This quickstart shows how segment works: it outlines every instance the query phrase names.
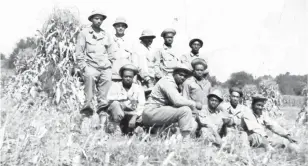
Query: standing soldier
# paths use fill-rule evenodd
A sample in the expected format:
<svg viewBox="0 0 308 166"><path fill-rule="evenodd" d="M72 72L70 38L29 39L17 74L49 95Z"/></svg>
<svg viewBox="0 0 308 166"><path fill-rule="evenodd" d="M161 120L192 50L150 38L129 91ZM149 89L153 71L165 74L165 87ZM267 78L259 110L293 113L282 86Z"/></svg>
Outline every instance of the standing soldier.
<svg viewBox="0 0 308 166"><path fill-rule="evenodd" d="M140 71L139 75L141 79L142 85L146 87L147 88L151 88L154 84L154 75L155 77L152 50L151 45L153 41L156 37L151 30L147 29L142 32L140 39L141 41L134 47L133 56L133 60L134 64L136 64Z"/></svg>
<svg viewBox="0 0 308 166"><path fill-rule="evenodd" d="M203 105L207 105L207 100L205 96L207 96L209 93L211 87L211 83L206 79L204 77L204 73L207 68L207 65L205 60L200 58L194 58L196 59L192 60L191 65L193 68L193 77L188 78L184 83L183 86L183 96L191 100L197 101L199 102Z"/></svg>
<svg viewBox="0 0 308 166"><path fill-rule="evenodd" d="M89 116L93 114L93 110L90 105L96 86L98 90L97 101L98 99L98 110L107 106L106 94L108 90L111 85L111 69L113 58L109 53L109 49L111 44L110 38L105 31L100 28L101 24L107 18L104 12L94 10L88 18L88 20L92 22L91 26L83 29L79 34L77 43L76 48L76 55L78 58L78 65L80 70L84 71L85 83L85 103L83 107L80 112L83 115Z"/></svg>
<svg viewBox="0 0 308 166"><path fill-rule="evenodd" d="M164 76L169 75L167 74L172 74L173 70L173 68L177 66L180 62L178 58L172 45L175 34L176 36L176 32L174 29L170 28L167 28L169 29L165 29L161 34L161 38L162 36L164 39L164 43L163 47L158 50L154 55L154 61L153 59L154 65L155 75L155 79L158 80Z"/></svg>
<svg viewBox="0 0 308 166"><path fill-rule="evenodd" d="M180 58L181 62L188 66L189 67L191 67L191 62L196 58L200 58L206 61L207 64L208 62L208 60L204 54L200 54L199 49L200 51L200 49L203 45L203 41L201 39L195 38L193 39L189 42L190 49L191 47L191 52L188 53L181 56ZM208 73L207 69L205 72L206 73Z"/></svg>
<svg viewBox="0 0 308 166"><path fill-rule="evenodd" d="M126 19L122 17L117 17L113 26L115 28L116 34L112 37L112 41L111 52L113 55L115 59L115 60L112 67L112 80L115 81L120 81L121 79L118 72L121 67L126 64L131 64L132 62L132 44L125 35L125 30L128 28L128 24L126 23Z"/></svg>

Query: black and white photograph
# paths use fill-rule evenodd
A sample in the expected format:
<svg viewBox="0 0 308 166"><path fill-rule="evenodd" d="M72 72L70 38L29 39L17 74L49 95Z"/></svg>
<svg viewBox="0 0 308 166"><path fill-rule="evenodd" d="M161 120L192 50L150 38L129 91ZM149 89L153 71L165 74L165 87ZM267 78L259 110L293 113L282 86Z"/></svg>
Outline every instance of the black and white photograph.
<svg viewBox="0 0 308 166"><path fill-rule="evenodd" d="M1 38L0 51L1 57L0 80L0 166L232 166L308 166L308 0L26 0L0 1Z"/></svg>

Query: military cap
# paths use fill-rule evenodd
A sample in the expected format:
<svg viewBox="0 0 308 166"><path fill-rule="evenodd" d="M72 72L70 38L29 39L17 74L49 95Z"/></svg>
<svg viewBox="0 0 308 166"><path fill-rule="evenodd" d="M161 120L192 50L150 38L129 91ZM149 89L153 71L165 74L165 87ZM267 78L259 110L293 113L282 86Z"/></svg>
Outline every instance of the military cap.
<svg viewBox="0 0 308 166"><path fill-rule="evenodd" d="M175 30L171 28L169 28L165 29L161 34L161 38L162 37L166 36L164 35L168 33L173 33L171 34L176 35L176 31Z"/></svg>
<svg viewBox="0 0 308 166"><path fill-rule="evenodd" d="M88 18L89 21L91 21L92 17L96 15L100 15L103 16L103 20L105 20L107 17L105 13L106 12L104 12L100 10L93 10Z"/></svg>
<svg viewBox="0 0 308 166"><path fill-rule="evenodd" d="M267 98L260 94L256 94L252 96L252 102L256 102L260 101L264 102L267 101Z"/></svg>
<svg viewBox="0 0 308 166"><path fill-rule="evenodd" d="M238 87L233 87L229 89L229 93L232 94L230 93L235 92L239 93L240 97L244 96L243 95L243 94L242 90Z"/></svg>
<svg viewBox="0 0 308 166"><path fill-rule="evenodd" d="M216 89L213 90L209 93L207 97L209 98L213 96L219 99L221 103L223 100L223 95L221 91L222 90Z"/></svg>
<svg viewBox="0 0 308 166"><path fill-rule="evenodd" d="M184 71L186 74L191 75L192 73L191 69L185 65L183 64L179 64L181 65L177 65L177 66L173 68L173 72L182 71Z"/></svg>
<svg viewBox="0 0 308 166"><path fill-rule="evenodd" d="M201 48L203 45L203 41L201 39L195 38L191 40L190 39L189 46L192 47L192 44L196 41L197 41L201 44Z"/></svg>
<svg viewBox="0 0 308 166"><path fill-rule="evenodd" d="M143 30L141 35L139 39L141 40L142 38L149 37L154 38L152 39L156 38L156 37L152 31L148 29L144 29L146 30Z"/></svg>
<svg viewBox="0 0 308 166"><path fill-rule="evenodd" d="M121 23L125 25L126 27L127 28L128 28L128 24L126 23L126 19L123 17L117 17L113 25L114 27L116 24L120 24Z"/></svg>
<svg viewBox="0 0 308 166"><path fill-rule="evenodd" d="M124 70L130 70L134 72L134 74L135 76L138 72L138 68L132 64L127 64L123 66L122 66L119 71L119 75L122 77Z"/></svg>
<svg viewBox="0 0 308 166"><path fill-rule="evenodd" d="M195 65L199 64L203 65L206 70L207 68L207 64L205 60L201 58L196 58L192 60L191 65L194 69Z"/></svg>

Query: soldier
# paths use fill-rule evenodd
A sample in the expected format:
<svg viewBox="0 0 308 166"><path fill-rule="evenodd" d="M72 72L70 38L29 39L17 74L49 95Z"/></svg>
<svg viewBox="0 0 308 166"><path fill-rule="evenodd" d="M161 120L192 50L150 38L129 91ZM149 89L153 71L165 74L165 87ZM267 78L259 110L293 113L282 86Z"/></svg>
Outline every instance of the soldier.
<svg viewBox="0 0 308 166"><path fill-rule="evenodd" d="M175 34L176 36L176 32L174 29L170 28L167 28L169 29L165 29L161 34L161 38L162 36L164 39L164 44L162 48L160 48L156 53L155 51L153 62L154 62L155 78L157 80L158 80L164 76L168 75L168 74L172 75L173 69L173 68L177 66L180 62L172 45L174 38Z"/></svg>
<svg viewBox="0 0 308 166"><path fill-rule="evenodd" d="M208 60L204 54L200 54L199 51L200 49L203 45L203 41L201 39L196 38L192 39L189 43L190 49L191 47L191 52L188 53L181 56L180 61L181 59L181 62L190 67L191 67L191 63L193 59L198 58L204 59L206 62L206 64Z"/></svg>
<svg viewBox="0 0 308 166"><path fill-rule="evenodd" d="M218 106L223 101L223 97L222 92L218 89L214 89L207 95L208 101L208 105L204 106L201 111L199 111L197 116L196 119L198 123L197 137L198 136L200 136L205 139L205 141L214 143L215 145L220 146L222 142L221 138L219 134L224 124L224 119L228 117L226 113L221 110Z"/></svg>
<svg viewBox="0 0 308 166"><path fill-rule="evenodd" d="M85 83L85 103L83 107L80 112L82 115L89 116L93 114L93 110L90 105L94 92L96 86L98 90L97 101L98 99L98 110L99 110L107 106L106 94L108 90L111 85L111 69L113 58L109 51L111 43L110 39L104 30L103 31L100 27L102 23L107 17L105 13L97 10L92 12L88 19L88 20L92 22L91 26L83 29L80 33L78 37L76 48L76 55L78 59L78 65L80 70L84 71Z"/></svg>
<svg viewBox="0 0 308 166"><path fill-rule="evenodd" d="M242 127L246 133L247 133L249 142L252 147L263 147L267 150L271 150L272 148L272 143L277 146L286 144L279 140L277 141L273 140L271 143L265 131L266 128L270 130L280 136L287 139L288 141L287 145L288 144L292 144L295 146L288 146L291 147L296 147L292 150L294 150L298 149L294 143L296 143L296 139L295 141L288 132L265 114L263 114L264 106L267 99L261 95L256 94L258 95L253 96L252 99L252 104L251 111L246 111L243 115L242 122L243 120Z"/></svg>
<svg viewBox="0 0 308 166"><path fill-rule="evenodd" d="M188 138L191 132L192 132L196 129L197 125L193 118L192 114L192 110L197 109L201 110L202 106L201 103L186 99L180 94L179 90L179 86L181 86L191 72L187 67L183 66L184 67L175 67L172 75L165 76L157 82L157 83L153 88L148 100L146 103L144 111L142 115L143 124L149 126L153 126L153 125L162 127L170 125L173 123L178 123L183 138Z"/></svg>
<svg viewBox="0 0 308 166"><path fill-rule="evenodd" d="M249 111L249 109L248 107L241 104L240 103L241 98L242 100L243 94L243 93L241 89L237 87L233 87L229 89L230 98L230 102L222 103L220 107L226 112L230 115L230 118L228 122L231 125L237 126L240 125L243 114L247 111Z"/></svg>
<svg viewBox="0 0 308 166"><path fill-rule="evenodd" d="M203 96L207 96L209 93L211 87L211 83L206 79L204 77L204 73L207 68L207 66L206 61L200 58L194 58L196 59L192 60L191 65L193 68L193 76L189 78L184 82L183 87L183 96L188 99L200 102L203 105L207 105L207 99Z"/></svg>
<svg viewBox="0 0 308 166"><path fill-rule="evenodd" d="M128 28L128 24L126 23L126 19L123 17L117 17L113 25L114 29L115 27L116 34L112 37L112 41L111 52L114 56L115 60L112 67L112 80L115 81L119 81L122 79L121 78L118 73L119 70L123 65L132 63L132 42L127 38L125 34L125 30Z"/></svg>
<svg viewBox="0 0 308 166"><path fill-rule="evenodd" d="M139 73L141 84L147 88L150 88L154 86L154 80L155 72L154 74L153 54L151 46L151 45L153 41L156 37L151 30L147 29L142 32L142 33L139 39L141 40L133 49L133 60L134 64L136 64L140 71Z"/></svg>
<svg viewBox="0 0 308 166"><path fill-rule="evenodd" d="M110 121L107 128L112 130L108 132L114 132L119 131L119 127L121 123L122 132L126 134L132 131L135 127L137 119L140 117L143 111L145 102L145 98L143 89L140 85L133 83L133 78L138 72L137 67L131 64L127 64L120 68L119 74L123 80L120 82L114 82L111 87L108 93L107 98L110 104L106 112L110 115Z"/></svg>

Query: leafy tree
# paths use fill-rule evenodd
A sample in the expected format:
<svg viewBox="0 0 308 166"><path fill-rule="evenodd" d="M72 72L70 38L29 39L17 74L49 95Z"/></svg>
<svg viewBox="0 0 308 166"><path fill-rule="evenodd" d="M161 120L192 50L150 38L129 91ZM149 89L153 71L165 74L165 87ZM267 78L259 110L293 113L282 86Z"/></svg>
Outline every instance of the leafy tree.
<svg viewBox="0 0 308 166"><path fill-rule="evenodd" d="M1 58L0 56L1 60L6 60L6 58L4 54L2 53L0 53Z"/></svg>
<svg viewBox="0 0 308 166"><path fill-rule="evenodd" d="M278 75L275 79L279 85L279 88L282 94L291 95L301 95L302 90L304 89L305 85L307 85L307 77L308 75L301 76L299 75L290 75L290 74L288 71L287 73Z"/></svg>
<svg viewBox="0 0 308 166"><path fill-rule="evenodd" d="M11 68L15 68L14 61L15 63L16 57L20 52L25 50L27 48L31 48L33 49L37 47L35 38L31 37L27 37L26 39L22 39L17 43L15 48L9 58L8 63L8 67Z"/></svg>
<svg viewBox="0 0 308 166"><path fill-rule="evenodd" d="M243 87L248 84L254 84L254 81L255 83L253 76L251 74L244 72L246 71L242 71L240 72L232 73L229 80L228 79L225 83L226 86L230 87L234 86Z"/></svg>
<svg viewBox="0 0 308 166"><path fill-rule="evenodd" d="M211 76L209 73L208 77L207 77L213 87L221 84L221 82L219 82L216 78L216 76Z"/></svg>

